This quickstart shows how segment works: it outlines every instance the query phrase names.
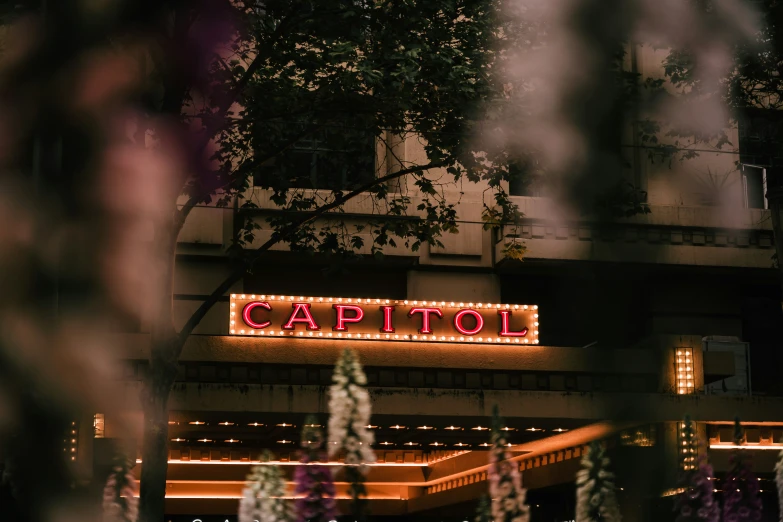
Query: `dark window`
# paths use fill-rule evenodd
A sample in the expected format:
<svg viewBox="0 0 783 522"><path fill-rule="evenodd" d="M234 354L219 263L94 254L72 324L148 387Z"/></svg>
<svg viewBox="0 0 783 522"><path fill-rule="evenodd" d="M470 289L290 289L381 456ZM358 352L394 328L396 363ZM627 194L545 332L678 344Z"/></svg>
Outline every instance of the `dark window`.
<svg viewBox="0 0 783 522"><path fill-rule="evenodd" d="M355 124L335 124L321 127L308 133L283 152L264 163L254 176L254 185L266 188L299 188L341 190L353 190L375 179L375 137L369 128ZM306 131L303 123L298 129L286 129L286 133L301 133Z"/></svg>
<svg viewBox="0 0 783 522"><path fill-rule="evenodd" d="M545 196L545 191L542 178L536 175L530 164L524 161L514 161L509 164L509 195L516 196L541 197Z"/></svg>
<svg viewBox="0 0 783 522"><path fill-rule="evenodd" d="M783 164L783 155L780 150L783 143L783 111L750 109L741 114L738 121L740 156L744 200L747 208L766 208L765 201L765 193L767 182L765 178L765 170L773 167L780 168Z"/></svg>
<svg viewBox="0 0 783 522"><path fill-rule="evenodd" d="M746 110L738 119L740 154L741 163L768 166L783 166L783 158L780 146L783 144L783 111L775 110Z"/></svg>

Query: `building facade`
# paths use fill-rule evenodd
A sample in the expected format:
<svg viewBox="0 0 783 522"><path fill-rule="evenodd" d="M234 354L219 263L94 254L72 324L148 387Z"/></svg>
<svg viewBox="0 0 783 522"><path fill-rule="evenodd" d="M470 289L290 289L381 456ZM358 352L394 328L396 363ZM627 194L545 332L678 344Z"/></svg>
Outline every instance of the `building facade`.
<svg viewBox="0 0 783 522"><path fill-rule="evenodd" d="M741 150L708 154L679 165L650 163L638 147L623 149L629 179L645 190L651 213L607 221L585 219L524 188L510 188L524 216L521 227L485 231L481 218L483 186L454 188L460 220L459 231L415 252L399 247L387 249L383 260L354 259L336 264L333 260L296 254L278 246L206 316L185 347L171 401L167 521L233 521L245 476L264 448L271 449L290 479L306 414L314 414L325 425L332 369L342 349L355 348L367 372L378 460L368 475L369 512L380 520L465 520L472 516L477 499L487 491L488 428L493 405L499 405L536 521L565 521L574 519L574 477L587 443L604 439L611 448L625 521L647 521L669 513L680 462L679 422L688 414L698 423L700 436L719 477L726 471L734 418L738 416L746 428L746 442L762 480L766 520L777 520L772 468L783 433L783 385L777 329L781 323L780 294L770 221L759 180L737 167ZM255 245L270 237L263 210L248 215L231 209L195 208L179 238L174 309L182 324L229 271L227 248L240 220L257 220L262 226ZM128 415L138 416L138 396L149 352L145 318L135 331L121 335ZM121 431L121 420L103 413L81 422L78 456L103 466L113 441L135 437ZM524 263L503 259L502 248L512 235L528 247ZM424 151L414 139L396 143L395 156L413 160ZM370 212L362 199L349 202L345 212L359 223ZM639 47L636 63L654 70L662 56ZM699 172L726 173L721 191ZM269 193L251 188L260 208L269 208ZM383 307L395 306L392 326ZM410 312L414 307L436 309L440 312ZM471 310L462 321L454 319L461 310ZM338 496L345 497L346 484L338 484ZM267 303L252 309L243 317L249 303ZM735 129L731 143L743 143ZM382 150L375 162L386 161Z"/></svg>

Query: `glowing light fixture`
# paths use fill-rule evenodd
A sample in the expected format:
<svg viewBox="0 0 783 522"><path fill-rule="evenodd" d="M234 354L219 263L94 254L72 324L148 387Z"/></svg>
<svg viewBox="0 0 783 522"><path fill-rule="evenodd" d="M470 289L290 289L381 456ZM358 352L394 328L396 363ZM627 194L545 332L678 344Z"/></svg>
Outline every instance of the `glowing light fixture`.
<svg viewBox="0 0 783 522"><path fill-rule="evenodd" d="M691 394L695 393L693 348L677 348L675 351L675 381L678 394Z"/></svg>

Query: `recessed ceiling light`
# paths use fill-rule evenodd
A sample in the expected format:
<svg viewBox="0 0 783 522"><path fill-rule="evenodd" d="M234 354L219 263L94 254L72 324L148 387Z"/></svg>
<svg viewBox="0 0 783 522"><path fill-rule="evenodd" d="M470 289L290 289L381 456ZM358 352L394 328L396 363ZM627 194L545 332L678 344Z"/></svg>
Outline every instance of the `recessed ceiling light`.
<svg viewBox="0 0 783 522"><path fill-rule="evenodd" d="M229 443L239 443L240 441L241 440L233 439L229 439L224 441L224 442Z"/></svg>
<svg viewBox="0 0 783 522"><path fill-rule="evenodd" d="M367 429L376 429L379 427L376 425L367 424L369 425L363 426Z"/></svg>
<svg viewBox="0 0 783 522"><path fill-rule="evenodd" d="M232 426L236 423L226 421L224 422L220 422L219 425L228 426Z"/></svg>
<svg viewBox="0 0 783 522"><path fill-rule="evenodd" d="M187 440L183 438L182 438L175 438L170 440L173 442L183 442Z"/></svg>
<svg viewBox="0 0 783 522"><path fill-rule="evenodd" d="M212 442L212 440L210 439L203 438L205 439L199 439L198 442Z"/></svg>
<svg viewBox="0 0 783 522"><path fill-rule="evenodd" d="M569 430L567 429L561 428L557 428L552 431L557 432L565 432Z"/></svg>
<svg viewBox="0 0 783 522"><path fill-rule="evenodd" d="M413 442L407 442L403 445L410 446L415 446L419 445L419 443Z"/></svg>
<svg viewBox="0 0 783 522"><path fill-rule="evenodd" d="M402 429L406 429L406 426L398 425L399 424L391 426L390 427L391 429L395 429L398 430Z"/></svg>
<svg viewBox="0 0 783 522"><path fill-rule="evenodd" d="M462 430L463 430L463 428L455 426L452 425L452 426L445 427L444 429L453 431Z"/></svg>
<svg viewBox="0 0 783 522"><path fill-rule="evenodd" d="M460 447L470 447L470 444L463 443L459 442L460 443L456 443L455 446Z"/></svg>
<svg viewBox="0 0 783 522"><path fill-rule="evenodd" d="M431 446L441 446L446 445L443 443L435 442L428 444Z"/></svg>
<svg viewBox="0 0 783 522"><path fill-rule="evenodd" d="M471 428L472 430L481 431L490 430L488 429L490 428L481 426L478 426Z"/></svg>
<svg viewBox="0 0 783 522"><path fill-rule="evenodd" d="M417 429L422 430L431 430L436 428L429 426L424 425L422 426L417 427Z"/></svg>
<svg viewBox="0 0 783 522"><path fill-rule="evenodd" d="M527 428L526 431L532 432L545 431L541 428L529 427L531 428Z"/></svg>
<svg viewBox="0 0 783 522"><path fill-rule="evenodd" d="M192 421L188 423L191 425L202 425L207 424L203 421Z"/></svg>
<svg viewBox="0 0 783 522"><path fill-rule="evenodd" d="M311 428L319 428L323 426L319 424L306 424L303 426Z"/></svg>
<svg viewBox="0 0 783 522"><path fill-rule="evenodd" d="M517 431L517 429L516 428L508 427L505 427L501 428L501 431L507 431L505 432L512 431Z"/></svg>
<svg viewBox="0 0 783 522"><path fill-rule="evenodd" d="M379 443L381 445L387 446L391 445L395 445L393 443L386 441Z"/></svg>
<svg viewBox="0 0 783 522"><path fill-rule="evenodd" d="M176 421L168 421L168 424L171 425L176 425L179 423Z"/></svg>
<svg viewBox="0 0 783 522"><path fill-rule="evenodd" d="M264 424L255 422L256 423L249 423L248 426L253 426L255 427L264 426Z"/></svg>
<svg viewBox="0 0 783 522"><path fill-rule="evenodd" d="M275 425L278 427L296 427L292 424L284 423L280 423Z"/></svg>
<svg viewBox="0 0 783 522"><path fill-rule="evenodd" d="M278 440L277 443L284 444L288 444L293 442L291 440L287 440L283 439L284 440Z"/></svg>
<svg viewBox="0 0 783 522"><path fill-rule="evenodd" d="M490 444L485 442L480 444L481 447L489 447L490 445Z"/></svg>

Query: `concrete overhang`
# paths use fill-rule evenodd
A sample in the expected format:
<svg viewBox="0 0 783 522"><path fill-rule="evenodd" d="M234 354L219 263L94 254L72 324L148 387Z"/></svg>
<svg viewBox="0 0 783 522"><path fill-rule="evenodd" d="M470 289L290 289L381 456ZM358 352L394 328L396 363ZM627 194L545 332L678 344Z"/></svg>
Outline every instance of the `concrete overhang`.
<svg viewBox="0 0 783 522"><path fill-rule="evenodd" d="M640 349L609 350L594 348L553 347L534 345L504 345L433 342L428 343L366 340L356 341L293 338L266 338L256 337L191 335L186 343L180 361L185 362L222 362L333 366L346 346L356 349L364 366L397 367L418 367L452 369L461 368L477 370L508 370L632 374L657 374L660 368L660 355L652 350ZM126 334L118 337L120 356L129 359L149 359L149 336L144 334Z"/></svg>
<svg viewBox="0 0 783 522"><path fill-rule="evenodd" d="M369 388L374 413L388 415L438 417L489 417L494 404L500 405L504 418L544 418L579 419L595 421L612 420L647 423L677 421L689 414L693 420L707 422L730 421L739 414L745 422L783 422L783 398L749 396L683 395L646 393L549 392L510 390L469 390L422 388ZM172 410L201 411L290 413L295 414L328 412L328 387L311 385L282 385L179 383L174 386L169 403ZM125 387L127 408L138 410L140 382L128 382Z"/></svg>

